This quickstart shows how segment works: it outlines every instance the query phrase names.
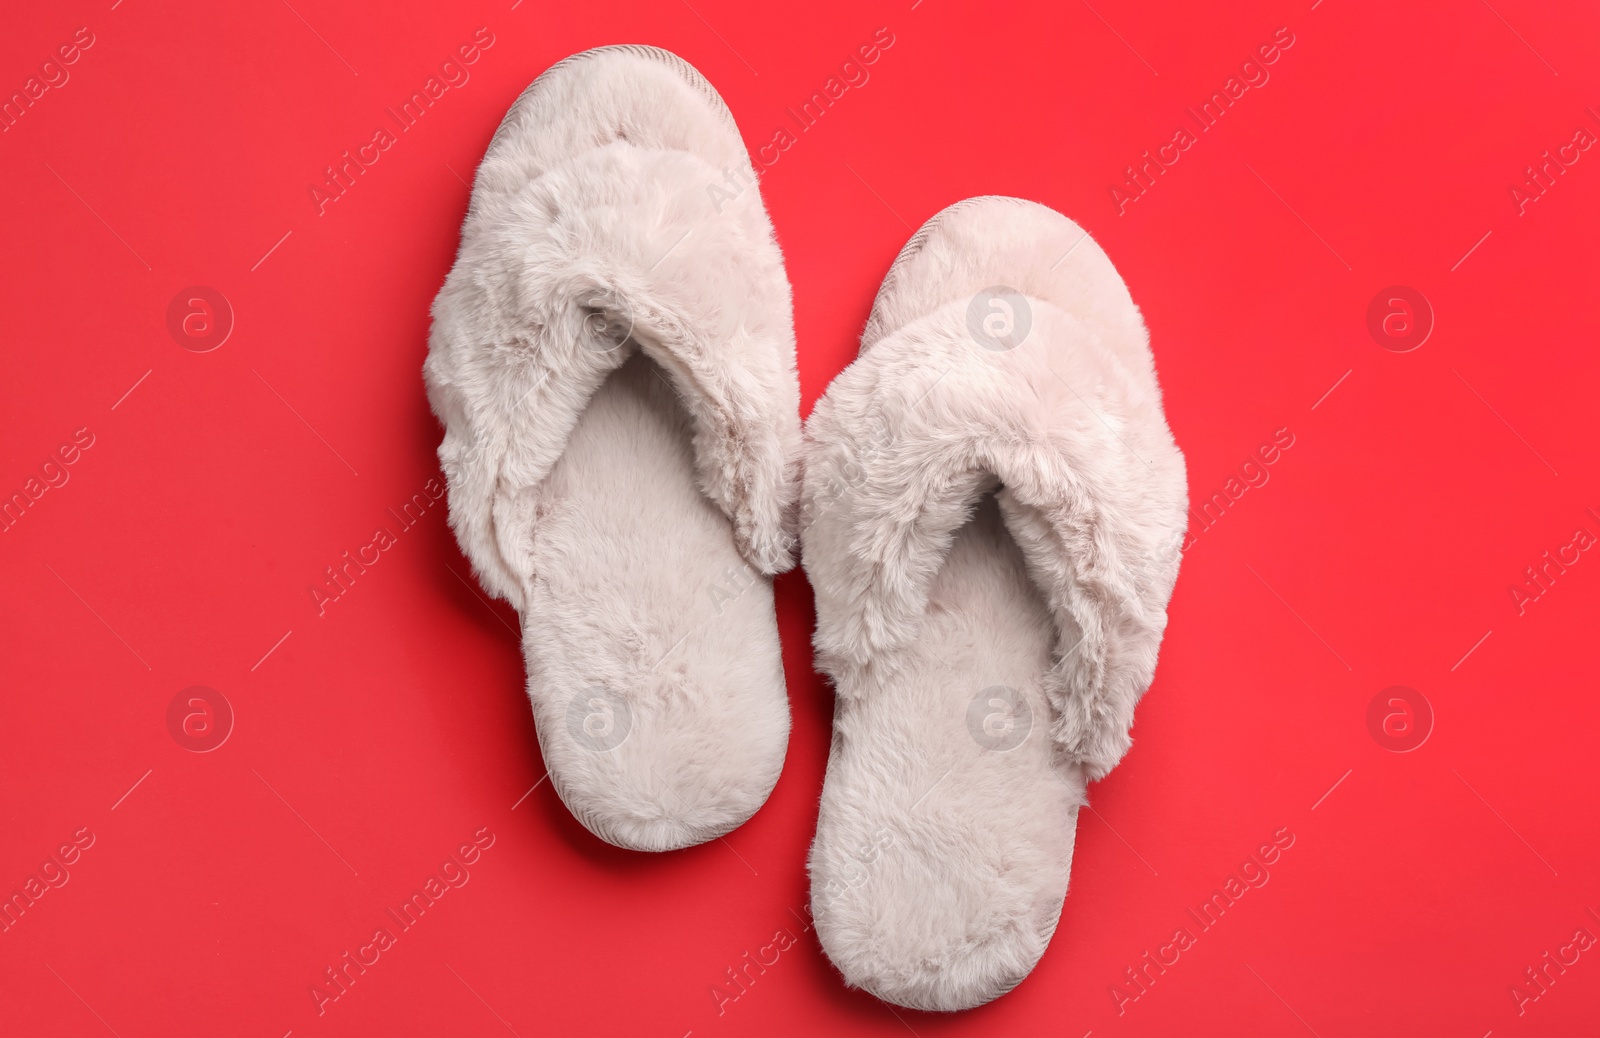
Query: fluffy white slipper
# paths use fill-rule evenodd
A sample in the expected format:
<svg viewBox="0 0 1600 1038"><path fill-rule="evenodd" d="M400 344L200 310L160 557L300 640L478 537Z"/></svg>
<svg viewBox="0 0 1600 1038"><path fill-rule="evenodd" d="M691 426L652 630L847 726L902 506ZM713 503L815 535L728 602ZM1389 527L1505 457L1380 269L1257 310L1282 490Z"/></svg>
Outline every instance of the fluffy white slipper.
<svg viewBox="0 0 1600 1038"><path fill-rule="evenodd" d="M1103 251L1076 224L1042 205L989 196L958 203L933 218L912 238L888 274L867 324L859 358L833 382L808 421L801 517L804 564L816 592L818 661L837 687L835 728L810 864L813 912L822 945L847 982L898 1005L927 1010L967 1009L1007 993L1033 969L1054 930L1066 895L1077 813L1087 781L1104 776L1128 750L1134 706L1152 679L1186 523L1186 469L1164 419L1146 331L1127 290Z"/></svg>
<svg viewBox="0 0 1600 1038"><path fill-rule="evenodd" d="M478 170L455 265L436 300L425 376L432 407L446 428L439 456L448 481L450 521L483 586L521 612L528 690L551 783L573 814L600 838L631 849L664 850L711 840L745 821L766 801L781 768L790 728L770 577L792 567L800 437L790 290L749 161L731 115L710 85L687 62L654 47L620 46L584 52L550 68L512 106Z"/></svg>

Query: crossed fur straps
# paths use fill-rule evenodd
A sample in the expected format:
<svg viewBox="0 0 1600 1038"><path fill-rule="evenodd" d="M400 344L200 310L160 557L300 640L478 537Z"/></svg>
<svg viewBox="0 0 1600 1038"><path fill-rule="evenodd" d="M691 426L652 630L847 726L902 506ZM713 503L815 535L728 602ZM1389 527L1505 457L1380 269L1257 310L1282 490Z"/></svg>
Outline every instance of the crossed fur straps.
<svg viewBox="0 0 1600 1038"><path fill-rule="evenodd" d="M1026 342L1008 352L983 349L968 331L964 304L951 302L883 337L833 384L807 424L807 473L801 511L808 569L817 593L819 622L814 644L829 671L892 665L894 651L911 637L954 536L983 494L998 482L1001 514L1051 612L1056 628L1056 664L1043 679L1056 715L1051 734L1066 758L1097 779L1113 768L1129 748L1133 710L1153 676L1186 523L1186 486L1183 460L1161 415L1158 391L1103 344L1088 325L1048 302L1029 297L1033 328ZM841 695L861 683L839 680Z"/></svg>

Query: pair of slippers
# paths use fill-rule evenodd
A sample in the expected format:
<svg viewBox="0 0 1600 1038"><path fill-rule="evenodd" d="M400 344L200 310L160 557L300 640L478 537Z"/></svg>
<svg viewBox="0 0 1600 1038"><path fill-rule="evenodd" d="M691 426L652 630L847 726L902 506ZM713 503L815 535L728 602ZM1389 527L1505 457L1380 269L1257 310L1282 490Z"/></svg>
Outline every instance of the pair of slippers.
<svg viewBox="0 0 1600 1038"><path fill-rule="evenodd" d="M801 556L817 598L816 658L837 689L835 725L809 868L816 933L846 981L897 1005L932 1010L968 1009L1010 991L1038 962L1061 914L1084 783L1104 776L1127 752L1134 705L1152 680L1188 510L1183 460L1166 425L1143 321L1108 257L1075 223L1039 204L1003 197L970 198L937 214L908 241L879 289L856 359L828 388L801 432L789 282L735 120L713 87L681 58L650 46L615 46L581 53L550 68L511 107L477 172L456 262L436 301L425 379L441 423L451 526L484 587L517 607L538 738L553 786L576 818L603 841L655 852L706 842L742 824L766 801L783 765L790 724L771 580Z"/></svg>

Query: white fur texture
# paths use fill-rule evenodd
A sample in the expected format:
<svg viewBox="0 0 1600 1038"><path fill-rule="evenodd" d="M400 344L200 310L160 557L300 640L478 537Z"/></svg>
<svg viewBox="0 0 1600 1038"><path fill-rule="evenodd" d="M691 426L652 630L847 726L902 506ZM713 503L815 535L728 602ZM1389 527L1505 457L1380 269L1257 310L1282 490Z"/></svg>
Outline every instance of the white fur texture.
<svg viewBox="0 0 1600 1038"><path fill-rule="evenodd" d="M1134 706L1152 680L1188 508L1183 460L1166 426L1143 321L1108 258L1077 225L1047 208L1015 199L982 198L955 205L928 222L896 260L869 320L859 358L834 381L808 421L801 517L804 564L817 594L817 660L837 686L836 729L811 861L814 912L823 945L848 981L899 1005L957 1010L995 998L1022 980L1044 951L1066 892L1076 811L1086 781L1104 776L1128 750ZM1028 336L1013 349L989 349L973 332L972 297L996 285L1017 290L1030 319ZM983 745L975 722L996 717L1027 727L1027 739L1008 749ZM998 710L995 689L1012 689L1028 708Z"/></svg>
<svg viewBox="0 0 1600 1038"><path fill-rule="evenodd" d="M455 265L436 300L425 378L432 407L446 428L438 454L448 481L451 526L483 585L522 612L530 697L553 784L573 813L599 836L624 846L660 850L710 839L740 823L765 801L781 767L789 723L769 578L792 566L800 439L790 292L776 243L736 126L715 91L682 59L654 48L626 46L588 51L552 66L513 105L479 167ZM626 739L601 749L568 735L568 707L576 699L576 718L600 732L625 713Z"/></svg>

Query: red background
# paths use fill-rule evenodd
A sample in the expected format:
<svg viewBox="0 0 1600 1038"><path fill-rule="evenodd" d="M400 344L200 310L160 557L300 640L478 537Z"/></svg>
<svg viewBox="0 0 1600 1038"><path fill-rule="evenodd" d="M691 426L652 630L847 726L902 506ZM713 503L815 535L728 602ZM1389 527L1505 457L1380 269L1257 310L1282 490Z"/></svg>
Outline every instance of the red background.
<svg viewBox="0 0 1600 1038"><path fill-rule="evenodd" d="M22 887L52 850L85 826L96 841L0 939L0 1032L62 1035L717 1034L1404 1035L1571 1035L1600 1018L1600 946L1519 1007L1510 987L1583 928L1600 936L1594 637L1600 566L1585 553L1519 614L1509 589L1580 526L1600 535L1595 419L1600 150L1588 151L1522 214L1509 189L1581 127L1600 135L1600 15L1584 5L1472 0L1423 5L1267 0L1160 11L1117 0L978 9L941 0L746 5L717 0L557 9L541 1L347 6L316 0L170 5L96 2L17 6L0 35L0 90L9 97L82 25L96 41L0 140L6 228L0 330L0 492L16 492L82 427L94 443L0 540L1 892ZM1156 684L1140 708L1132 755L1090 794L1061 928L1032 978L993 1005L952 1017L897 1011L843 987L803 924L806 856L827 749L831 693L810 668L811 597L799 573L778 582L795 727L785 770L769 805L723 842L663 856L604 847L570 819L542 777L512 611L483 601L437 507L405 533L390 514L439 473L420 375L431 300L452 260L472 172L505 108L542 69L571 52L610 42L649 42L682 53L721 90L754 152L786 124L798 139L764 174L762 189L793 279L805 409L849 359L882 273L914 227L949 202L980 193L1023 195L1072 215L1104 245L1142 306L1195 500L1209 496L1282 427L1295 443L1186 553ZM319 1017L310 986L482 827L496 837L470 874ZM495 39L458 86L319 216L308 190L483 25ZM1428 298L1436 325L1420 349L1393 353L1368 331L1368 301L1395 284ZM168 703L193 684L220 690L236 714L227 742L197 754L169 734ZM1427 697L1435 726L1419 749L1392 753L1368 730L1368 703L1393 684ZM235 323L220 349L193 353L166 326L169 301L194 284L225 295ZM1186 914L1281 827L1296 841L1215 927L1201 934ZM1296 40L1214 128L1200 134L1187 116L1282 26ZM798 133L787 117L883 26L895 42L814 129ZM307 588L383 525L400 540L320 617ZM1124 213L1111 200L1124 168L1188 124L1198 141ZM1182 925L1198 942L1122 1010L1107 988ZM710 987L782 928L798 942L721 1013Z"/></svg>

